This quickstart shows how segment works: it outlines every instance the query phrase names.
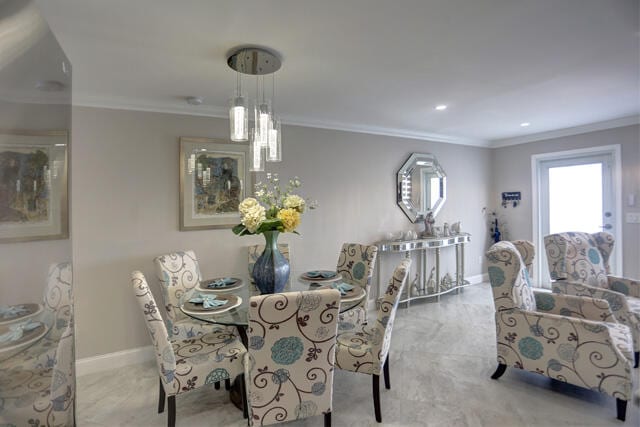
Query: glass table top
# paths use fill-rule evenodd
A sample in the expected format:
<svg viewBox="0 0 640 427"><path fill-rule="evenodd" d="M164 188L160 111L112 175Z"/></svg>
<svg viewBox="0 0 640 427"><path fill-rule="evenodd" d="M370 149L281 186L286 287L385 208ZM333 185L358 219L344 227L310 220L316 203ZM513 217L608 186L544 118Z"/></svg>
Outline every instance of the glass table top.
<svg viewBox="0 0 640 427"><path fill-rule="evenodd" d="M219 313L202 311L203 312L185 311L183 305L180 306L181 311L186 315L195 319L210 323L232 326L248 326L248 310L250 297L260 295L260 292L247 275L243 277L233 276L242 281L241 287L236 284L229 286L229 290L221 289L215 289L201 290L198 286L193 293L213 294L220 295L232 295L241 298L240 304L233 308ZM293 276L293 274L283 292L289 292L312 291L329 287L336 282L335 277L331 280L319 280L314 282L304 279L299 275ZM356 285L351 293L341 298L340 313L350 310L355 307L366 297L365 290ZM203 283L208 282L206 279Z"/></svg>

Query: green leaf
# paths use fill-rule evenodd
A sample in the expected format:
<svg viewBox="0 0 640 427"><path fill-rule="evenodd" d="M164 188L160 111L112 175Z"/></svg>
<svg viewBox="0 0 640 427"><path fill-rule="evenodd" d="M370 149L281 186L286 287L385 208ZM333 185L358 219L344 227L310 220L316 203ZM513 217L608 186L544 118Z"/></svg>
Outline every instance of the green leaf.
<svg viewBox="0 0 640 427"><path fill-rule="evenodd" d="M238 224L232 228L232 232L236 234L236 235L243 236L248 234L252 234L254 233L250 233L248 229L242 224Z"/></svg>

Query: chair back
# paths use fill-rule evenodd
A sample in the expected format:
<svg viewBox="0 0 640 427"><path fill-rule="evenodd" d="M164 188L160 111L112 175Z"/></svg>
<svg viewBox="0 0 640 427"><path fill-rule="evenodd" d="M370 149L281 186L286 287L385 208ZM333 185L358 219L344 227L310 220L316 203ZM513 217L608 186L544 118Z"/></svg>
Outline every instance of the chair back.
<svg viewBox="0 0 640 427"><path fill-rule="evenodd" d="M536 311L536 305L527 269L524 261L520 253L514 244L508 241L501 241L491 246L486 254L488 261L488 272L491 286L494 298L495 311L517 308L525 310Z"/></svg>
<svg viewBox="0 0 640 427"><path fill-rule="evenodd" d="M157 366L163 383L167 386L173 382L176 368L176 364L175 355L169 339L169 335L165 324L144 276L140 271L134 271L131 276L132 284L136 299L143 313L149 334L155 350ZM170 390L166 386L164 390Z"/></svg>
<svg viewBox="0 0 640 427"><path fill-rule="evenodd" d="M342 275L343 281L364 288L367 296L357 305L366 309L368 301L369 291L378 251L377 245L365 245L354 243L343 243L340 254L337 262L336 271Z"/></svg>
<svg viewBox="0 0 640 427"><path fill-rule="evenodd" d="M55 263L50 266L47 278L47 285L43 300L43 310L42 319L44 323L48 325L51 329L47 333L47 338L57 341L62 337L72 319L73 303L72 274L72 268L71 263L67 262Z"/></svg>
<svg viewBox="0 0 640 427"><path fill-rule="evenodd" d="M180 306L202 279L202 277L197 259L193 250L186 250L159 256L154 259L157 277L161 285L166 310L168 318L168 329L172 331L174 322L188 318L179 309Z"/></svg>
<svg viewBox="0 0 640 427"><path fill-rule="evenodd" d="M247 379L250 421L263 426L322 414L332 411L332 400L335 348L340 299L340 291L333 289L323 289L318 291L292 292L251 297L249 311Z"/></svg>
<svg viewBox="0 0 640 427"><path fill-rule="evenodd" d="M59 341L56 351L51 382L49 399L52 403L54 421L53 425L73 425L74 421L75 379L75 356L74 333L74 326L73 317L71 317Z"/></svg>
<svg viewBox="0 0 640 427"><path fill-rule="evenodd" d="M544 237L545 248L550 275L552 280L566 280L603 288L608 288L607 274L608 270L608 261L613 245L613 237L608 233L598 233L592 234L580 232L566 232L548 235ZM602 247L606 254L600 251Z"/></svg>
<svg viewBox="0 0 640 427"><path fill-rule="evenodd" d="M409 274L411 263L411 258L404 258L395 269L392 277L390 280L385 293L379 300L379 305L377 311L377 320L374 328L380 331L380 335L381 339L375 341L379 348L373 348L374 355L377 354L380 362L378 369L374 368L374 374L380 374L380 371L385 361L390 347L392 331L397 309L401 295ZM370 329L367 324L366 329Z"/></svg>
<svg viewBox="0 0 640 427"><path fill-rule="evenodd" d="M254 266L257 260L263 252L266 246L263 245L253 245L248 247L248 271L251 278ZM278 249L284 257L289 263L291 262L289 245L287 243L278 244ZM290 269L293 270L293 268Z"/></svg>
<svg viewBox="0 0 640 427"><path fill-rule="evenodd" d="M530 278L532 277L532 270L533 261L535 257L535 248L532 242L524 240L515 240L511 241L516 248L519 252L527 270Z"/></svg>

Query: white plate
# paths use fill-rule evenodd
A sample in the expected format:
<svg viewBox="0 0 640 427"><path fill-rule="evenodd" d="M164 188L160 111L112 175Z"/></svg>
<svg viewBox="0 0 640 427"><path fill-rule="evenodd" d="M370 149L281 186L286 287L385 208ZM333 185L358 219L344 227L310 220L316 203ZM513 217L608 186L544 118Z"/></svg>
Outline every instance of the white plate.
<svg viewBox="0 0 640 427"><path fill-rule="evenodd" d="M24 304L15 304L18 306L26 306L28 309L28 313L19 315L14 317L6 318L0 317L0 325L6 325L10 324L24 321L39 314L44 310L42 304L30 303L26 303Z"/></svg>

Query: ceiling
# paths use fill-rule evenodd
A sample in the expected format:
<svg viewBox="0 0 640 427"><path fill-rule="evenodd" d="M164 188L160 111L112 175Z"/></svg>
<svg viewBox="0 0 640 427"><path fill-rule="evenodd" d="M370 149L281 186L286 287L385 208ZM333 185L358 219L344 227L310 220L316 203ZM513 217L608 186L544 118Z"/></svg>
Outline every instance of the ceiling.
<svg viewBox="0 0 640 427"><path fill-rule="evenodd" d="M240 45L260 45L276 50L284 63L276 75L276 105L285 123L386 134L479 145L603 121L636 119L640 111L640 43L639 2L635 0L393 0L324 0L202 1L192 0L44 0L36 1L74 67L74 104L189 113L225 117L237 76L225 63L229 50ZM184 101L187 96L202 96L205 104L194 108ZM437 104L449 105L446 111L435 111Z"/></svg>

